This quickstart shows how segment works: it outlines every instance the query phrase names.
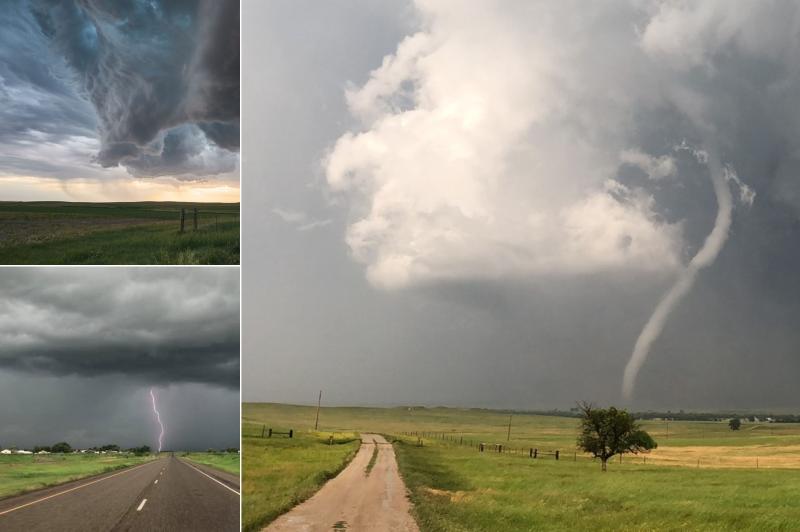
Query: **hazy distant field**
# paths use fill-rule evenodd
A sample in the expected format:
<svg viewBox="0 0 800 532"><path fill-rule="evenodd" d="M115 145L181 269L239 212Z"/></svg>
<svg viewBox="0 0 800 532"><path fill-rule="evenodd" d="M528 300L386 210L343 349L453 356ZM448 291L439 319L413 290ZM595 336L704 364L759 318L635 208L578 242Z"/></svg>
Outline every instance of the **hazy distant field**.
<svg viewBox="0 0 800 532"><path fill-rule="evenodd" d="M125 454L68 454L64 455L56 454L49 455L0 455L0 498L33 490L125 467L146 461L154 457L150 456L143 457Z"/></svg>
<svg viewBox="0 0 800 532"><path fill-rule="evenodd" d="M104 203L30 202L0 202L0 264L239 264L239 204L185 204L169 202ZM187 209L184 233L179 233L181 207ZM194 232L191 210L198 207L198 230Z"/></svg>
<svg viewBox="0 0 800 532"><path fill-rule="evenodd" d="M800 426L793 424L744 423L740 431L730 431L725 422L644 421L643 426L657 439L660 448L646 457L626 455L621 465L615 457L604 475L598 464L575 450L576 418L514 414L510 441L506 440L509 415L491 411L435 408L418 409L324 408L320 417L320 430L353 431L370 430L394 436L401 471L411 491L417 518L423 530L449 531L476 530L556 530L597 529L633 530L736 529L765 530L791 530L800 516L800 475L789 468L800 468ZM294 429L302 433L313 427L315 408L266 404L244 404L244 421ZM468 442L501 443L517 450L516 454L476 451ZM530 447L546 452L560 450L561 458L558 462L550 455L534 460L527 457ZM425 438L422 447L416 447L417 438L401 436L410 431L439 433L439 437ZM294 468L292 455L275 456L282 468ZM245 479L249 470L245 461ZM253 471L255 477L265 474Z"/></svg>
<svg viewBox="0 0 800 532"><path fill-rule="evenodd" d="M243 503L242 524L244 530L256 530L310 496L327 480L337 474L355 454L360 444L357 434L350 432L339 432L334 435L333 445L329 445L331 432L316 433L303 429L291 438L277 435L271 438L261 438L263 424L242 423L243 447ZM290 426L270 424L275 430L286 431Z"/></svg>
<svg viewBox="0 0 800 532"><path fill-rule="evenodd" d="M193 452L180 454L180 456L192 461L209 466L238 475L240 470L240 455L237 453L227 453Z"/></svg>

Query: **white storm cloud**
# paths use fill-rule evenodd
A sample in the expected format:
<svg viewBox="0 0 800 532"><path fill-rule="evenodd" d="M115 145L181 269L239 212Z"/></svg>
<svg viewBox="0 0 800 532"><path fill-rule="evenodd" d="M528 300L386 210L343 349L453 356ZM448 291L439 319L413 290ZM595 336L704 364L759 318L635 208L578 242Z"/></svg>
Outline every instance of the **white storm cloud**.
<svg viewBox="0 0 800 532"><path fill-rule="evenodd" d="M434 281L540 275L578 275L614 270L675 273L687 260L682 221L665 221L646 183L622 183L618 177L622 165L634 165L653 182L678 173L674 148L688 138L699 145L709 141L727 148L720 112L731 95L740 90L723 82L736 65L719 58L725 53L774 61L780 75L773 89L785 97L796 90L796 60L788 60L786 49L799 26L798 7L784 2L667 2L633 0L601 3L416 0L422 30L404 39L360 87L352 87L345 93L350 111L361 123L361 129L339 137L323 162L329 187L349 200L352 210L346 240L354 258L366 266L368 279L376 286L393 288ZM676 114L679 126L658 153L646 153L640 145L639 126L666 113ZM741 183L742 194L753 192Z"/></svg>

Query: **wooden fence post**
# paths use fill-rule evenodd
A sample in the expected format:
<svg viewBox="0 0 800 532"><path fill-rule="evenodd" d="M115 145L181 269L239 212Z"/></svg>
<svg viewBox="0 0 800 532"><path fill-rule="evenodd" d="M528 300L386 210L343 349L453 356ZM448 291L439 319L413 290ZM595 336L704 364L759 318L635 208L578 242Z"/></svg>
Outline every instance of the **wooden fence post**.
<svg viewBox="0 0 800 532"><path fill-rule="evenodd" d="M288 435L290 439L293 437L293 429L290 429Z"/></svg>
<svg viewBox="0 0 800 532"><path fill-rule="evenodd" d="M273 428L269 428L268 431L268 438L271 438L273 430L271 429Z"/></svg>
<svg viewBox="0 0 800 532"><path fill-rule="evenodd" d="M538 455L538 449L534 449L533 452L533 458L536 459Z"/></svg>
<svg viewBox="0 0 800 532"><path fill-rule="evenodd" d="M556 450L555 453L555 460L559 460L559 450Z"/></svg>

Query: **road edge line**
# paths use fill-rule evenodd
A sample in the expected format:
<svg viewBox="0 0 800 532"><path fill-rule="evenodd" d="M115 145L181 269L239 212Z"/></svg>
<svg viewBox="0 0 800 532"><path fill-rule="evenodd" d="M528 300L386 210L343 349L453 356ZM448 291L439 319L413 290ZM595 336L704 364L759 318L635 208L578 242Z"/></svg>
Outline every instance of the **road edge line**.
<svg viewBox="0 0 800 532"><path fill-rule="evenodd" d="M184 460L180 460L181 462L207 477L217 483L229 490L240 496L241 496L241 493L232 488L226 484L209 475L193 465Z"/></svg>

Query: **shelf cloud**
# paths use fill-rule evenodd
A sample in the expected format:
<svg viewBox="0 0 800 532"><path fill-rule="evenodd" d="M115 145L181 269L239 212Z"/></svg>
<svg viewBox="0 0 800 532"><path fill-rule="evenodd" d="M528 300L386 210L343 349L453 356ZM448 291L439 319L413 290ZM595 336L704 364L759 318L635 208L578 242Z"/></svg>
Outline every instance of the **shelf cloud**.
<svg viewBox="0 0 800 532"><path fill-rule="evenodd" d="M121 376L144 383L165 384L186 382L207 384L232 389L239 389L239 304L238 273L237 269L155 269L143 270L112 268L101 270L85 268L8 270L0 279L0 338L4 346L0 359L0 369L39 375L69 375L86 377Z"/></svg>

